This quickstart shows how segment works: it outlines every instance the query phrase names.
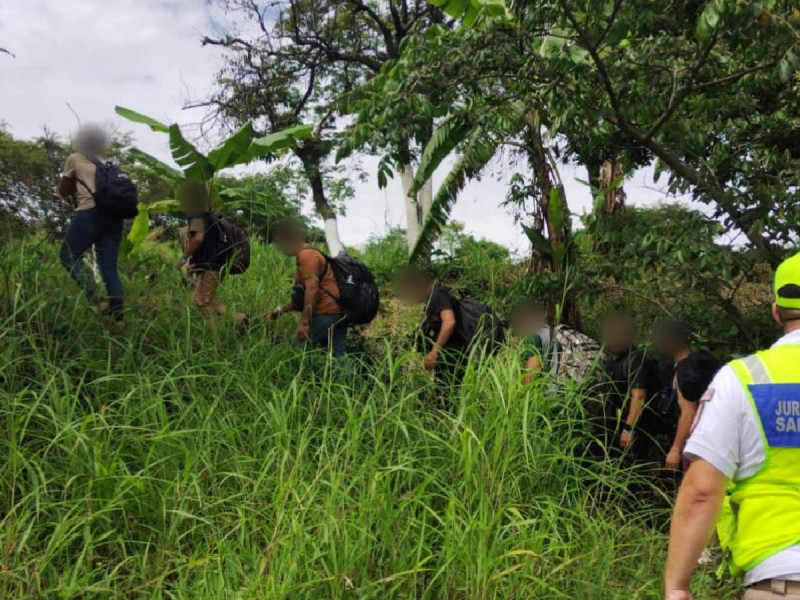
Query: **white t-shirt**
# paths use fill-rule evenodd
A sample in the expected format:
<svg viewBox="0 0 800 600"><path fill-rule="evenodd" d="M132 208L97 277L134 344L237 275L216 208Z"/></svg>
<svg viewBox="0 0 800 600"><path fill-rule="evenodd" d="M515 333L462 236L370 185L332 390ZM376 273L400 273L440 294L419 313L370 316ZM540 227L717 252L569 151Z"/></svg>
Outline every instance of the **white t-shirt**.
<svg viewBox="0 0 800 600"><path fill-rule="evenodd" d="M695 427L685 447L685 455L690 460L697 458L705 460L733 481L740 481L753 475L760 469L766 457L759 424L743 387L730 366L725 366L718 373L701 401ZM746 584L750 585L764 580L777 579L800 581L800 545L780 552L768 558L746 574ZM796 330L779 339L773 346L790 345L800 345L800 330Z"/></svg>

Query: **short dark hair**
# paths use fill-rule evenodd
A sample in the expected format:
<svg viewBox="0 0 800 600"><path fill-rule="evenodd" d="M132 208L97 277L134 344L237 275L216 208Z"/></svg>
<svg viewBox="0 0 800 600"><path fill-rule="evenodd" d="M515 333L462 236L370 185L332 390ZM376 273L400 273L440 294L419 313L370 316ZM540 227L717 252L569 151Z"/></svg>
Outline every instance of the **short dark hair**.
<svg viewBox="0 0 800 600"><path fill-rule="evenodd" d="M428 272L413 265L408 265L397 270L393 275L392 280L395 285L408 286L423 283L433 283L433 278Z"/></svg>
<svg viewBox="0 0 800 600"><path fill-rule="evenodd" d="M691 334L687 323L678 319L671 318L658 321L655 325L653 331L653 339L660 342L665 342L671 346L676 347L688 347L691 338Z"/></svg>
<svg viewBox="0 0 800 600"><path fill-rule="evenodd" d="M273 241L279 238L306 241L306 228L304 224L295 219L282 219L275 223L272 230L272 237Z"/></svg>
<svg viewBox="0 0 800 600"><path fill-rule="evenodd" d="M794 309L777 306L777 310L778 316L782 324L784 324L792 321L796 321L800 320L800 309Z"/></svg>

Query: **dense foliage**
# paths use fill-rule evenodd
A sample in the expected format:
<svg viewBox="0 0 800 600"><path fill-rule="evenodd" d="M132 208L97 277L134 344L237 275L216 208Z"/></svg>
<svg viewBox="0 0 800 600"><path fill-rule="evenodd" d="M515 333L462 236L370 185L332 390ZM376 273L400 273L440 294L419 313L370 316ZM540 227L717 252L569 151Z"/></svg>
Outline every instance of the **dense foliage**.
<svg viewBox="0 0 800 600"><path fill-rule="evenodd" d="M125 337L108 333L53 260L54 247L30 240L6 249L2 256L0 423L3 429L0 502L3 506L0 595L10 598L148 597L181 599L208 598L581 598L659 598L667 504L638 471L615 462L576 461L586 444L578 391L562 399L521 384L520 362L512 349L492 363L470 371L451 414L434 409L428 397L432 385L419 368L405 336L417 318L393 303L368 339L370 361L358 382L338 380L323 369L311 369L287 342L292 324L255 324L242 340L225 321L211 331L189 305L189 290L172 266L176 250L148 243L125 268L131 312ZM269 248L258 247L250 274L224 282L223 301L254 312L276 304L287 291L291 265ZM734 598L736 585L704 571L697 583L701 597ZM648 494L641 504L630 498L631 486Z"/></svg>

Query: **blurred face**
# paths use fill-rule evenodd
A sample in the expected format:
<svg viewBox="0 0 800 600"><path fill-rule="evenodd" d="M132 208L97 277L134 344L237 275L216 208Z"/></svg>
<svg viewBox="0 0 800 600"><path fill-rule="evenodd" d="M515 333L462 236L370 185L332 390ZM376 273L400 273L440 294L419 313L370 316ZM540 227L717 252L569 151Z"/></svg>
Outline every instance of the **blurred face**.
<svg viewBox="0 0 800 600"><path fill-rule="evenodd" d="M518 311L511 320L511 326L515 336L528 336L535 335L545 324L545 316L544 312L534 307L530 307Z"/></svg>
<svg viewBox="0 0 800 600"><path fill-rule="evenodd" d="M635 330L633 324L629 319L622 317L613 317L605 323L603 330L603 344L613 353L621 353L629 349L633 346L635 339Z"/></svg>
<svg viewBox="0 0 800 600"><path fill-rule="evenodd" d="M431 283L422 278L415 278L411 279L401 280L395 283L395 292L402 302L409 304L420 304L426 302L430 296L431 290Z"/></svg>
<svg viewBox="0 0 800 600"><path fill-rule="evenodd" d="M673 342L662 332L654 331L651 338L653 349L658 353L665 356L672 356L675 350Z"/></svg>
<svg viewBox="0 0 800 600"><path fill-rule="evenodd" d="M304 245L304 241L294 236L283 234L275 235L274 243L280 252L287 256L296 256Z"/></svg>

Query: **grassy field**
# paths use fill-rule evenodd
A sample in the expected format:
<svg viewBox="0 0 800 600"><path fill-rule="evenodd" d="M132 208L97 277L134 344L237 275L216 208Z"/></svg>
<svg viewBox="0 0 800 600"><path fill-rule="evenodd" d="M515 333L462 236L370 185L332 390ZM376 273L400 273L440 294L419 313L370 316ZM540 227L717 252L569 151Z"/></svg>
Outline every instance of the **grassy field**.
<svg viewBox="0 0 800 600"><path fill-rule="evenodd" d="M150 245L125 274L131 316L126 334L113 334L91 311L61 269L53 245L33 240L4 248L0 270L0 598L309 599L658 599L666 542L666 508L648 506L640 473L611 461L576 461L586 442L578 392L555 398L542 388L523 388L513 352L470 372L450 414L436 411L427 398L431 389L403 332L414 327L410 316L393 325L385 315L366 341L368 351L357 381L308 366L287 341L293 323L257 324L240 340L225 321L210 330L189 306L189 293L165 249ZM277 304L287 290L288 264L261 247L249 274L226 281L223 296L228 305L257 314ZM698 598L735 598L735 584L721 583L709 571L697 577Z"/></svg>

